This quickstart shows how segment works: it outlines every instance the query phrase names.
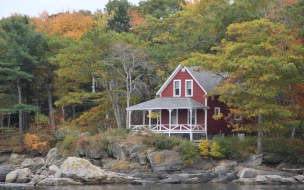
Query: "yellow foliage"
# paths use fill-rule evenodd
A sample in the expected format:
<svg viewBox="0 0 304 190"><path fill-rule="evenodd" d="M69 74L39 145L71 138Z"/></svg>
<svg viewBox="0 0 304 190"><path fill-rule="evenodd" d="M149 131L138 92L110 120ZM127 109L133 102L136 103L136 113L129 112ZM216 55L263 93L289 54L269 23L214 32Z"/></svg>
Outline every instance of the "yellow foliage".
<svg viewBox="0 0 304 190"><path fill-rule="evenodd" d="M220 145L216 142L213 142L211 146L210 155L213 157L223 157L223 155L220 151L221 149Z"/></svg>
<svg viewBox="0 0 304 190"><path fill-rule="evenodd" d="M200 154L205 158L207 158L209 154L209 141L207 140L202 140L201 144L200 142L198 146L200 150Z"/></svg>
<svg viewBox="0 0 304 190"><path fill-rule="evenodd" d="M35 153L41 153L46 152L48 148L48 144L47 142L40 139L40 137L35 134L33 134L27 133L26 135L25 133L24 140L25 148L29 151Z"/></svg>

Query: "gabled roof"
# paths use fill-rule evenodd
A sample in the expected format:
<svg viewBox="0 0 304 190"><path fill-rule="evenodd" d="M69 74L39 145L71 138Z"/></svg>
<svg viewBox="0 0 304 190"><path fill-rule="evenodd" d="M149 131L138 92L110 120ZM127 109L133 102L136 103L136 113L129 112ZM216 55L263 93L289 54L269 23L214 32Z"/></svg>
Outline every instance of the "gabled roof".
<svg viewBox="0 0 304 190"><path fill-rule="evenodd" d="M174 98L169 98L165 97L167 98L158 98L147 101L133 106L128 107L126 110L149 110L168 109L199 109L210 108L190 98L178 98L172 97Z"/></svg>
<svg viewBox="0 0 304 190"><path fill-rule="evenodd" d="M183 68L188 72L201 88L206 94L207 94L215 90L215 88L219 83L221 80L221 78L215 74L210 72L211 71L199 71L197 70L201 67L197 66L188 67L180 65L173 71L173 72L158 91L156 94L157 95L161 95L161 94L163 91L173 79L179 71Z"/></svg>

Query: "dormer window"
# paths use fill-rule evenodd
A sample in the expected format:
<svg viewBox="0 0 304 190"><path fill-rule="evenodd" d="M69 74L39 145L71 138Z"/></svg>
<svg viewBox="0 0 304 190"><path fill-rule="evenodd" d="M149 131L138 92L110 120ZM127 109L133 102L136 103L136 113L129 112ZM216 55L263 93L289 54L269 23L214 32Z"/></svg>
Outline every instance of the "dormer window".
<svg viewBox="0 0 304 190"><path fill-rule="evenodd" d="M172 94L176 97L182 96L181 95L181 80L174 80L173 83L173 93L175 94Z"/></svg>
<svg viewBox="0 0 304 190"><path fill-rule="evenodd" d="M193 80L186 80L185 83L185 95L186 97L190 97L193 96Z"/></svg>

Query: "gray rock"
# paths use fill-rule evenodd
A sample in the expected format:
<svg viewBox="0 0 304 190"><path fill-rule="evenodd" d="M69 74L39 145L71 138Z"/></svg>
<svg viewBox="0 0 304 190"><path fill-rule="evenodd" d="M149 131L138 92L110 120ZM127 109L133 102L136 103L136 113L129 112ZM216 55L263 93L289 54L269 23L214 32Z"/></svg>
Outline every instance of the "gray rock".
<svg viewBox="0 0 304 190"><path fill-rule="evenodd" d="M32 180L31 179L30 177L18 177L16 181L14 182L17 183L28 183Z"/></svg>
<svg viewBox="0 0 304 190"><path fill-rule="evenodd" d="M5 182L6 175L17 168L17 165L7 165L5 166L0 166L0 182Z"/></svg>
<svg viewBox="0 0 304 190"><path fill-rule="evenodd" d="M9 161L10 155L11 154L4 153L0 155L0 164L2 164L8 161Z"/></svg>
<svg viewBox="0 0 304 190"><path fill-rule="evenodd" d="M131 177L120 176L116 173L108 171L106 171L96 166L95 166L85 159L78 158L74 157L68 157L64 162L54 176L54 177L58 178L61 177L65 177L73 179L75 181L81 182L85 184L115 184L130 183L134 180L136 180L135 178Z"/></svg>
<svg viewBox="0 0 304 190"><path fill-rule="evenodd" d="M46 178L42 180L37 183L36 186L57 186L74 185L83 185L81 182L77 182L71 179L67 178Z"/></svg>
<svg viewBox="0 0 304 190"><path fill-rule="evenodd" d="M159 183L164 184L180 184L180 180L175 178L168 178L166 179L160 180Z"/></svg>
<svg viewBox="0 0 304 190"><path fill-rule="evenodd" d="M24 169L19 169L12 171L6 175L5 183L13 183L17 181L19 179L17 178L29 177L29 176L31 173L30 169L26 168L22 168Z"/></svg>
<svg viewBox="0 0 304 190"><path fill-rule="evenodd" d="M182 167L183 170L202 170L206 171L210 170L216 166L218 165L218 161L211 158L204 158L200 156L199 157L195 157L193 160L193 164L189 164Z"/></svg>
<svg viewBox="0 0 304 190"><path fill-rule="evenodd" d="M183 157L181 153L175 151L165 150L164 151L154 152L148 156L148 159L151 165L151 168L153 172L158 172L163 171L168 172L179 171L181 170L183 165L182 161L182 157Z"/></svg>
<svg viewBox="0 0 304 190"><path fill-rule="evenodd" d="M15 165L17 164L21 164L26 158L30 158L30 155L24 154L18 154L12 153L10 157L8 162L11 164Z"/></svg>
<svg viewBox="0 0 304 190"><path fill-rule="evenodd" d="M159 180L159 177L157 173L153 172L136 172L136 173L129 175L132 177L138 178L146 180L157 181Z"/></svg>
<svg viewBox="0 0 304 190"><path fill-rule="evenodd" d="M238 178L242 179L243 178L254 178L258 175L258 171L256 169L248 168L243 168L239 170L238 174Z"/></svg>
<svg viewBox="0 0 304 190"><path fill-rule="evenodd" d="M253 155L249 157L246 161L239 164L239 166L246 167L256 167L261 165L263 161L263 154L258 154L260 155Z"/></svg>

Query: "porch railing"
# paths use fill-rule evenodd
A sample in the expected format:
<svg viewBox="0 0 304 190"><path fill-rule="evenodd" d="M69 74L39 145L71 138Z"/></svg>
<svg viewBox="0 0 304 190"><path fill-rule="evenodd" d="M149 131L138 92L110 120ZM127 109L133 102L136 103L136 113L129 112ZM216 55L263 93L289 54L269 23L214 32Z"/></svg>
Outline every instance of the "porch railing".
<svg viewBox="0 0 304 190"><path fill-rule="evenodd" d="M171 124L173 125L165 124L155 124L153 125L131 125L131 128L133 132L134 132L145 129L145 130L149 130L155 133L206 133L205 125L203 124L190 125L188 124Z"/></svg>

